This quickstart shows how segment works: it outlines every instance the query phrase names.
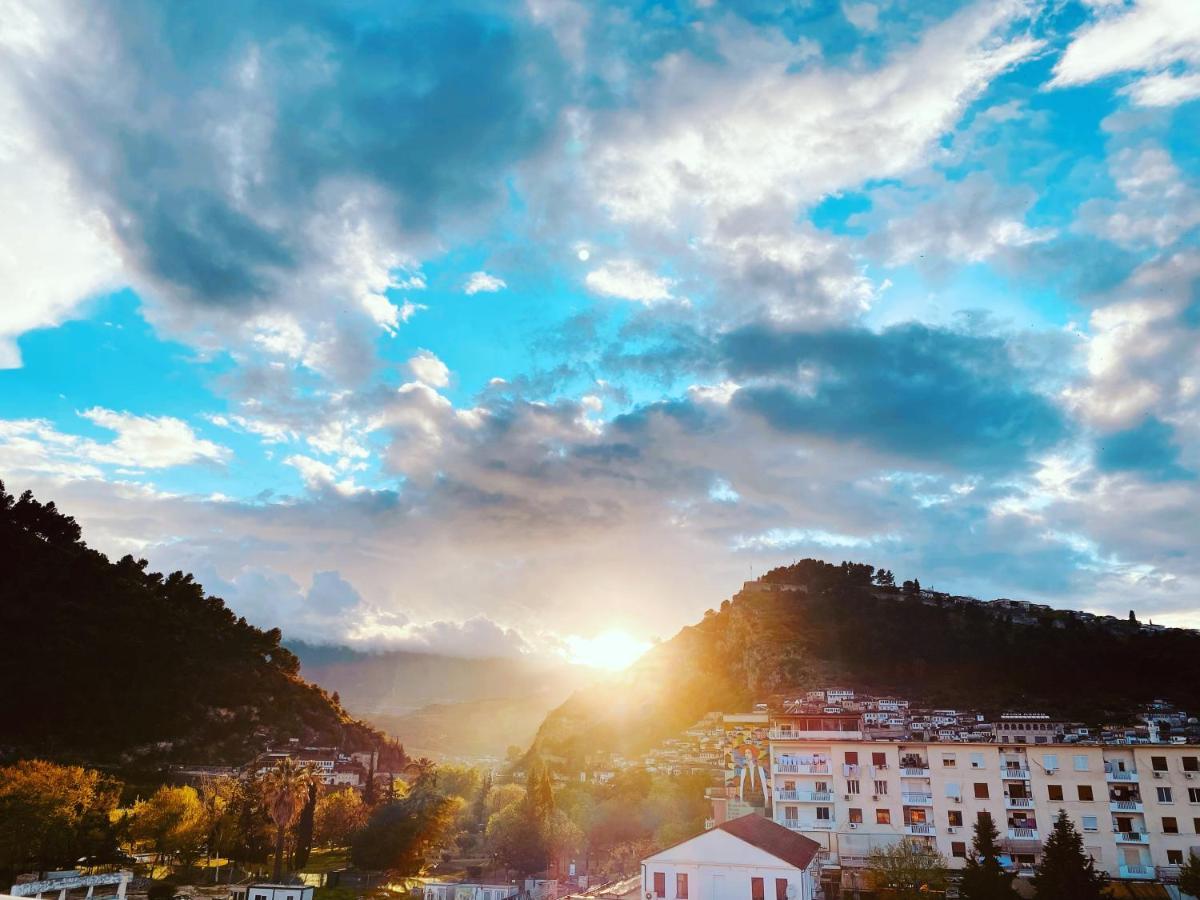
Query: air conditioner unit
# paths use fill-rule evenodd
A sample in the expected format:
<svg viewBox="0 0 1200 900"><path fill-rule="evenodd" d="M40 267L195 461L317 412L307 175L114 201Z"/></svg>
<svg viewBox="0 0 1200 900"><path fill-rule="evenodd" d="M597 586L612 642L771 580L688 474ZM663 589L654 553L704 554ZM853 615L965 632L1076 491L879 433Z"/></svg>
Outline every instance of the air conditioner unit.
<svg viewBox="0 0 1200 900"><path fill-rule="evenodd" d="M880 799L879 796L880 795L873 795L872 798L873 801L877 801Z"/></svg>
<svg viewBox="0 0 1200 900"><path fill-rule="evenodd" d="M1153 771L1153 777L1156 778L1161 778L1163 777L1163 773L1159 771Z"/></svg>
<svg viewBox="0 0 1200 900"><path fill-rule="evenodd" d="M1194 778L1193 777L1193 773L1189 772L1185 772L1185 778L1190 779Z"/></svg>
<svg viewBox="0 0 1200 900"><path fill-rule="evenodd" d="M957 833L958 829L958 827L954 826L950 826L948 827L947 828L947 832L953 834L953 833Z"/></svg>
<svg viewBox="0 0 1200 900"><path fill-rule="evenodd" d="M858 825L860 824L851 822L852 823L848 823L848 827L851 829L856 829L860 826Z"/></svg>
<svg viewBox="0 0 1200 900"><path fill-rule="evenodd" d="M1045 771L1047 775L1053 775L1057 773L1058 769L1056 768L1047 768Z"/></svg>
<svg viewBox="0 0 1200 900"><path fill-rule="evenodd" d="M848 801L851 800L852 795L850 794L844 794L844 800Z"/></svg>

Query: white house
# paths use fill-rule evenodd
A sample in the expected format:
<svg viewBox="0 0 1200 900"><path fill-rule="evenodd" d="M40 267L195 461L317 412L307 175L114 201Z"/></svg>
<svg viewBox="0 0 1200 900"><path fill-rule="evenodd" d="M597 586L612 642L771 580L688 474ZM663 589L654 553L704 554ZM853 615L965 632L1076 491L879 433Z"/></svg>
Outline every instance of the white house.
<svg viewBox="0 0 1200 900"><path fill-rule="evenodd" d="M296 885L287 885L264 883L252 883L239 890L235 887L231 895L241 894L241 890L245 890L245 900L313 900L314 888L310 886Z"/></svg>
<svg viewBox="0 0 1200 900"><path fill-rule="evenodd" d="M756 814L750 814L721 824L712 829L642 860L642 886L646 900L815 900L819 886L819 843Z"/></svg>

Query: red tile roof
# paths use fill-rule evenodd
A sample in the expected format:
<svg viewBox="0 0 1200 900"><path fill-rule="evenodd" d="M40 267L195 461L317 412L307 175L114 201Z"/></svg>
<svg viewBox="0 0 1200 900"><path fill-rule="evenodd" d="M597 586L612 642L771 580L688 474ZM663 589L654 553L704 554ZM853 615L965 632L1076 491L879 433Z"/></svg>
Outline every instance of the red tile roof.
<svg viewBox="0 0 1200 900"><path fill-rule="evenodd" d="M762 816L753 813L722 823L717 827L799 869L806 869L822 846L815 841L797 833Z"/></svg>

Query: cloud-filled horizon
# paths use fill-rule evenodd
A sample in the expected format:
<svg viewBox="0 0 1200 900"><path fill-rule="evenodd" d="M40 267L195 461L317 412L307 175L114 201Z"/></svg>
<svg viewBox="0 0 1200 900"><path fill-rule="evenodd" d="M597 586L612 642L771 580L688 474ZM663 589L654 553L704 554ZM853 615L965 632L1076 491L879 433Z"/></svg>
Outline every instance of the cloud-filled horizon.
<svg viewBox="0 0 1200 900"><path fill-rule="evenodd" d="M801 557L862 560L953 593L1022 599L1200 627L1200 245L1200 21L1190 0L704 2L612 2L83 4L74 0L7 0L0 60L0 477L75 514L92 546L190 572L243 616L300 640L474 655L565 654L667 637L765 570Z"/></svg>

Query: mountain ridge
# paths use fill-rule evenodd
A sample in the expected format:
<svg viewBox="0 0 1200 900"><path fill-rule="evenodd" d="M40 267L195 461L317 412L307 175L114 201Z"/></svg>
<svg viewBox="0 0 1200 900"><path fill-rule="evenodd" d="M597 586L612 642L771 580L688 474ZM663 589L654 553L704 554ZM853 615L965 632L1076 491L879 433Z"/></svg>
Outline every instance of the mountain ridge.
<svg viewBox="0 0 1200 900"><path fill-rule="evenodd" d="M581 764L597 750L636 756L712 711L746 709L755 702L832 684L883 695L894 694L932 705L966 705L995 712L1019 706L1047 709L1085 722L1127 715L1139 703L1160 697L1194 705L1200 700L1200 633L1009 600L984 601L921 590L916 581L895 588L890 576L862 563L833 564L811 559L772 570L651 651L618 677L613 687L599 685L578 691L545 718L531 749L569 765Z"/></svg>

